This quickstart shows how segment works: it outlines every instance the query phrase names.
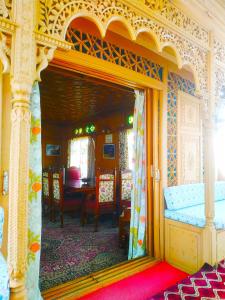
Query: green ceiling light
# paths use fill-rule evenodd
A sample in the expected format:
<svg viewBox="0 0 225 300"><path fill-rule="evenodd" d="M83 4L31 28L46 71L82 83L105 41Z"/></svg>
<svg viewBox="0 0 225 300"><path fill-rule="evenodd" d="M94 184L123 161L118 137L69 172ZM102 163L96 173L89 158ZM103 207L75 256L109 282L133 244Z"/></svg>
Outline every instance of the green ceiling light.
<svg viewBox="0 0 225 300"><path fill-rule="evenodd" d="M79 134L82 134L83 130L82 128L79 128Z"/></svg>
<svg viewBox="0 0 225 300"><path fill-rule="evenodd" d="M89 129L92 134L95 130L95 128L94 124L91 124L89 128Z"/></svg>
<svg viewBox="0 0 225 300"><path fill-rule="evenodd" d="M133 115L129 115L128 118L128 123L129 125L133 125L134 118Z"/></svg>
<svg viewBox="0 0 225 300"><path fill-rule="evenodd" d="M90 134L94 132L95 131L95 127L94 124L90 124L85 127L85 132L88 134Z"/></svg>
<svg viewBox="0 0 225 300"><path fill-rule="evenodd" d="M79 134L79 129L74 129L74 134L77 135Z"/></svg>

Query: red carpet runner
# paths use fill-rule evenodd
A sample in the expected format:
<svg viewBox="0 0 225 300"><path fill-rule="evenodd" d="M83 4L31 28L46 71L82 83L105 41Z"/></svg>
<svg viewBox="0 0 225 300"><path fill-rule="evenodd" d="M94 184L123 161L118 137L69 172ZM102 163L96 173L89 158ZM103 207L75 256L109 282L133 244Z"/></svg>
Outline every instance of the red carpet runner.
<svg viewBox="0 0 225 300"><path fill-rule="evenodd" d="M154 295L165 289L189 275L173 267L165 262L162 262L142 272L136 274L111 285L105 288L103 288L79 299L83 300L145 300Z"/></svg>

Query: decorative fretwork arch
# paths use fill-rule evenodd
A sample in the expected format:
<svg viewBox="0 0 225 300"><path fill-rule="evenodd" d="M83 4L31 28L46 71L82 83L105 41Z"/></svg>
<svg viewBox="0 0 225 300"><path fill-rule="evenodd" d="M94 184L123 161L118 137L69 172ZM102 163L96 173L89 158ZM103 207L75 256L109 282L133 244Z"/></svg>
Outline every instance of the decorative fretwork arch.
<svg viewBox="0 0 225 300"><path fill-rule="evenodd" d="M66 40L73 44L72 49L112 63L116 64L120 66L134 71L157 80L162 81L163 75L163 68L158 64L148 59L128 50L122 48L88 33L77 30L70 26L67 31Z"/></svg>
<svg viewBox="0 0 225 300"><path fill-rule="evenodd" d="M118 20L123 23L130 33L130 35L136 38L139 32L144 30L152 33L153 37L157 40L157 47L162 50L165 45L171 45L179 59L178 62L180 68L185 65L189 65L193 71L196 82L196 87L200 92L203 97L206 97L208 88L207 83L207 50L180 34L170 29L154 19L142 16L129 6L117 0L114 1L108 0L103 1L99 0L95 1L75 0L63 0L59 1L55 0L51 1L44 0L40 0L40 18L38 28L39 31L46 34L51 35L59 39L65 39L65 35L68 27L72 20L78 17L85 17L95 22L103 38L110 23L114 20ZM168 5L166 1L164 5Z"/></svg>

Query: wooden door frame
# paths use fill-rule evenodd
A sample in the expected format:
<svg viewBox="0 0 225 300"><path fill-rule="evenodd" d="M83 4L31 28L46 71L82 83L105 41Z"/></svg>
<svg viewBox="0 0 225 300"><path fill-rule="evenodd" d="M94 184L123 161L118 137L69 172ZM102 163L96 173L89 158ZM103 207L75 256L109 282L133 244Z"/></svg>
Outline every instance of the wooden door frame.
<svg viewBox="0 0 225 300"><path fill-rule="evenodd" d="M147 155L147 182L148 186L147 191L147 218L148 216L146 242L147 254L147 260L142 260L146 263L141 264L141 269L145 269L150 265L163 258L163 246L160 242L162 239L163 230L162 226L163 222L160 218L162 214L160 210L162 206L160 197L161 193L159 190L159 182L152 177L152 168L159 168L160 163L159 150L160 141L162 137L158 135L159 131L157 125L161 126L162 119L159 115L158 110L158 102L163 105L162 96L165 91L165 84L162 82L133 71L103 60L72 50L68 51L56 50L53 61L49 65L48 69L58 68L97 78L102 80L136 89L142 89L145 91L146 99L146 135L148 142L146 151ZM123 275L119 277L120 279L137 272L140 268L134 268L129 271L129 266L132 261L123 262ZM118 280L118 266L110 268L112 275L104 285L107 285ZM47 300L50 295L56 295L60 291L59 287L44 291L43 295ZM79 285L85 279L91 276L87 276L75 280L73 285L71 282L69 286L74 286ZM87 288L78 291L78 296L87 293ZM96 288L96 283L88 288L88 293ZM67 290L69 284L65 284L60 287ZM103 276L107 270L96 272ZM137 267L139 259L136 259ZM73 292L73 297L77 296ZM157 163L153 161L157 159ZM156 259L152 260L153 256ZM149 146L149 140L151 143ZM153 149L153 145L156 145Z"/></svg>

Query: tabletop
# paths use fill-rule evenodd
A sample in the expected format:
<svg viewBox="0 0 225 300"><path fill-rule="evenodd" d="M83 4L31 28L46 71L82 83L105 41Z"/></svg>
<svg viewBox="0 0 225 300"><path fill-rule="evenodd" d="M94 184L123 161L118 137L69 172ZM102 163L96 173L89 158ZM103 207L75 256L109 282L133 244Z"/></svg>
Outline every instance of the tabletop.
<svg viewBox="0 0 225 300"><path fill-rule="evenodd" d="M81 180L68 180L65 184L65 188L68 189L72 189L74 191L84 192L88 191L87 192L91 190L91 191L95 190L95 183L89 183L87 184L85 183Z"/></svg>

